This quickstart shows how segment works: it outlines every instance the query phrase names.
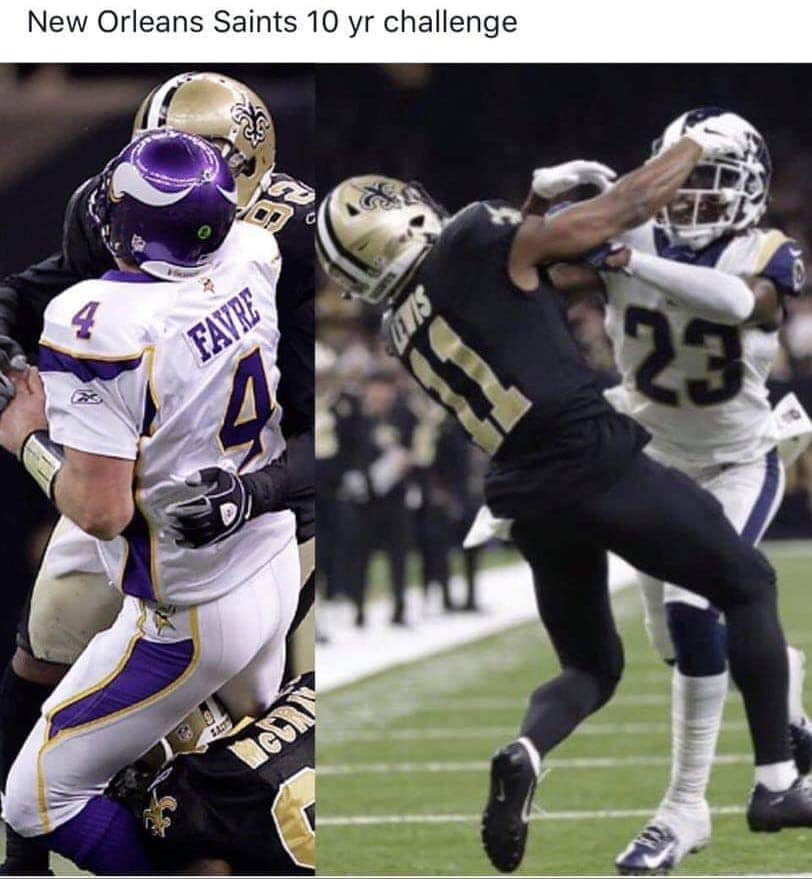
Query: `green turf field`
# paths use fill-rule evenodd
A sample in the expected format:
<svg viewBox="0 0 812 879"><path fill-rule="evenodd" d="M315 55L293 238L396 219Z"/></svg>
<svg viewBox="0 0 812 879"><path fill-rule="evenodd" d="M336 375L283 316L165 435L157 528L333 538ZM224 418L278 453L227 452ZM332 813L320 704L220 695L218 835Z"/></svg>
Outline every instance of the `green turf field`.
<svg viewBox="0 0 812 879"><path fill-rule="evenodd" d="M494 873L481 850L478 837L479 813L486 793L487 763L494 749L513 737L529 691L553 673L555 662L538 626L526 625L462 648L385 673L321 697L318 735L319 873L356 876L401 874L486 875ZM552 770L543 783L536 803L543 811L532 824L526 857L518 875L613 874L613 861L658 802L668 778L670 674L646 642L636 587L619 594L614 604L626 647L627 671L614 700L552 755ZM712 806L723 810L714 820L714 837L710 848L687 859L678 873L715 875L812 872L812 831L786 831L776 835L749 834L742 814L753 778L741 699L735 693L729 700L709 797ZM783 617L790 642L812 654L812 549L799 551L797 546L772 553L780 577ZM812 704L812 685L807 681L807 704Z"/></svg>

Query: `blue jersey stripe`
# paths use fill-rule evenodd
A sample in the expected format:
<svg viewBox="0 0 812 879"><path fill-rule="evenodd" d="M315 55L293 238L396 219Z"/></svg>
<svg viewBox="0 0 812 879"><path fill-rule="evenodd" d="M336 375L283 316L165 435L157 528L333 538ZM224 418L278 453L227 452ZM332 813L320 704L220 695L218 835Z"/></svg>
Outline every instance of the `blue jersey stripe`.
<svg viewBox="0 0 812 879"><path fill-rule="evenodd" d="M766 464L764 480L758 497L742 532L743 538L753 545L758 541L767 523L768 517L775 501L780 482L780 464L777 449L772 449L766 456L765 460Z"/></svg>

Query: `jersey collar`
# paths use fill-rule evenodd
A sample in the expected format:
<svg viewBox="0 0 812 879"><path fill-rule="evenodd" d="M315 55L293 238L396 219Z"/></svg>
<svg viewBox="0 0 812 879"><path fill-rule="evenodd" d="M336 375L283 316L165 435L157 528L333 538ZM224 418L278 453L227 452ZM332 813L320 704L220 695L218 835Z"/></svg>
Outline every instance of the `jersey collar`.
<svg viewBox="0 0 812 879"><path fill-rule="evenodd" d="M101 280L121 282L140 283L160 283L160 279L153 277L142 272L128 272L117 270L109 270L103 274Z"/></svg>
<svg viewBox="0 0 812 879"><path fill-rule="evenodd" d="M725 249L733 239L735 235L725 235L712 242L704 248L697 251L683 245L674 245L670 244L666 235L662 229L655 227L654 232L655 245L658 256L679 262L708 267L715 267Z"/></svg>

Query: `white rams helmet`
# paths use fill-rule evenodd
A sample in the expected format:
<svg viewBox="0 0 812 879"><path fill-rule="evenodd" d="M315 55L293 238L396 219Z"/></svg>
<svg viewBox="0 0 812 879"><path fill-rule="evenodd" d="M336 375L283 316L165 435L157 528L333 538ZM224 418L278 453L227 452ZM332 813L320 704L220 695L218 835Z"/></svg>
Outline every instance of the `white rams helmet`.
<svg viewBox="0 0 812 879"><path fill-rule="evenodd" d="M672 122L654 144L653 151L656 155L676 143L690 126L724 114L728 120L732 117L740 127L748 146L744 157L732 154L709 160L702 160L694 169L673 200L657 214L655 222L665 232L672 244L687 246L698 251L723 235L744 230L757 224L766 210L772 169L770 157L765 141L758 131L746 120L719 108L711 107L688 111Z"/></svg>
<svg viewBox="0 0 812 879"><path fill-rule="evenodd" d="M208 72L188 72L173 77L152 90L139 107L134 120L133 137L148 129L167 127L204 137L220 149L229 165L236 180L239 206L243 211L252 205L260 193L260 185L271 175L275 163L276 141L272 117L263 100L252 90L240 82L220 74Z"/></svg>
<svg viewBox="0 0 812 879"><path fill-rule="evenodd" d="M324 198L318 213L316 242L319 261L325 273L347 293L374 305L383 304L397 295L433 246L442 230L444 213L419 184L409 183L379 175L365 175L348 179L337 186Z"/></svg>

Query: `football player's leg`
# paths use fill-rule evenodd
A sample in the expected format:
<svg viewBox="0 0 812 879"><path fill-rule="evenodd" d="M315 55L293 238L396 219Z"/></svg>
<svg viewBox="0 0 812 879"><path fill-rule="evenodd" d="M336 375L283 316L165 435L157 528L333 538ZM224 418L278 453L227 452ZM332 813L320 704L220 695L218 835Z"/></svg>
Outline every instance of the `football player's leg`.
<svg viewBox="0 0 812 879"><path fill-rule="evenodd" d="M297 608L297 594L292 585L299 582L300 559L292 544L275 557L268 571L276 583L272 595L267 595L267 588L258 582L254 588L262 590L265 602L272 601L274 605L272 613L276 621L274 629L262 641L262 647L245 667L216 693L236 723L248 716L257 717L264 713L278 694L282 683L286 656L286 637Z"/></svg>
<svg viewBox="0 0 812 879"><path fill-rule="evenodd" d="M101 795L116 772L142 755L205 698L245 668L279 628L277 585L264 569L228 595L196 608L165 608L128 597L113 627L95 637L43 708L43 714L10 772L3 816L24 836L43 836L46 844L93 872L123 873L147 869L136 824L125 808ZM291 588L289 624L295 604L297 581Z"/></svg>
<svg viewBox="0 0 812 879"><path fill-rule="evenodd" d="M608 571L605 551L550 524L524 521L514 524L513 538L532 568L540 614L560 659L562 672L532 693L519 738L498 752L492 760L490 790L482 821L482 842L493 865L505 872L515 870L523 857L527 833L529 812L544 755L569 735L580 722L611 698L623 671L623 649L613 621L608 596Z"/></svg>
<svg viewBox="0 0 812 879"><path fill-rule="evenodd" d="M739 537L717 500L685 476L641 456L613 487L582 506L579 517L583 526L606 541L608 547L648 574L681 585L703 596L725 613L728 626L728 652L731 670L742 693L755 752L757 786L748 816L751 828L812 825L812 795L799 785L790 754L787 713L788 672L786 646L778 617L775 572L763 556ZM778 803L759 793L771 789L786 792Z"/></svg>
<svg viewBox="0 0 812 879"><path fill-rule="evenodd" d="M750 463L727 467L704 486L723 504L727 517L743 538L754 545L758 545L776 513L784 497L785 481L785 469L775 449L762 458ZM788 645L789 678L788 709L794 756L800 772L806 775L812 762L812 730L803 705L804 653Z"/></svg>
<svg viewBox="0 0 812 879"><path fill-rule="evenodd" d="M529 738L542 758L571 732L580 722L610 699L621 677L623 666L622 646L612 617L608 588L607 552L578 536L557 530L550 535L550 525L523 521L514 524L513 535L516 545L532 568L539 613L556 651L561 667L561 674L542 685L532 694L521 732Z"/></svg>
<svg viewBox="0 0 812 879"><path fill-rule="evenodd" d="M709 831L709 821L704 800L721 723L728 682L725 628L718 611L705 599L680 587L669 585L664 588L669 625L677 653L677 662L672 685L673 764L670 784L661 811L683 814L692 810L703 813ZM751 544L757 543L780 503L783 492L783 476L777 456L772 453L763 460L744 465L726 467L702 484L722 505L725 515L737 531Z"/></svg>
<svg viewBox="0 0 812 879"><path fill-rule="evenodd" d="M31 594L22 615L18 631L18 648L0 683L0 726L2 730L0 761L3 788L9 770L39 717L41 706L95 633L111 625L121 605L121 597L101 573L94 541L63 518L57 525L52 535ZM6 825L6 860L4 866L9 872L30 871L45 872L49 856L43 847L28 843Z"/></svg>
<svg viewBox="0 0 812 879"><path fill-rule="evenodd" d="M616 865L623 874L664 873L674 868L686 854L703 848L711 837L710 812L705 797L719 733L728 683L723 628L719 622L719 615L706 599L680 589L677 602L670 601L676 587L659 584L661 616L666 626L666 637L675 665L672 677L672 762L669 786L654 816L616 859Z"/></svg>

